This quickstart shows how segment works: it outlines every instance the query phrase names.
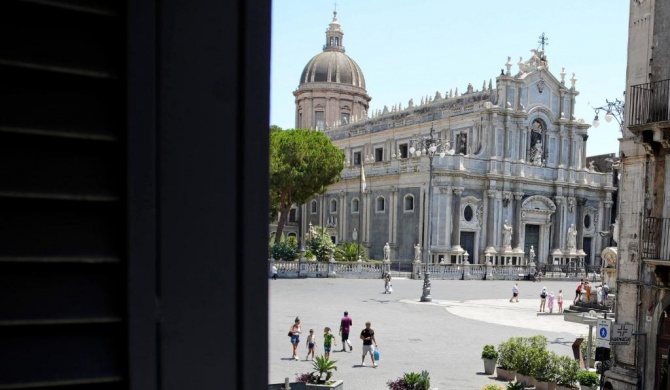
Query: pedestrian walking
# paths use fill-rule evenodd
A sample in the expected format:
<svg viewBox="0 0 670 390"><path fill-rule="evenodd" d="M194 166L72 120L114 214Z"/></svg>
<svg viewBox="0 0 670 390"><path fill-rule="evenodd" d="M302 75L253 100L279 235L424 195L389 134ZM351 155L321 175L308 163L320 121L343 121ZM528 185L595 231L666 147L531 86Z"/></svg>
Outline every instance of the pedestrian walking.
<svg viewBox="0 0 670 390"><path fill-rule="evenodd" d="M602 285L598 285L596 288L596 297L597 303L598 305L602 305Z"/></svg>
<svg viewBox="0 0 670 390"><path fill-rule="evenodd" d="M543 287L540 294L541 301L540 302L540 312L544 312L545 310L547 294L547 288L545 287Z"/></svg>
<svg viewBox="0 0 670 390"><path fill-rule="evenodd" d="M278 270L276 266L276 265L273 264L272 267L272 279L275 280L278 278Z"/></svg>
<svg viewBox="0 0 670 390"><path fill-rule="evenodd" d="M369 352L373 367L378 367L374 357L374 351L376 347L377 349L377 344L374 331L371 327L371 323L369 321L365 323L365 327L362 331L360 335L360 339L363 340L362 355L362 359L361 366L365 366L365 357Z"/></svg>
<svg viewBox="0 0 670 390"><path fill-rule="evenodd" d="M336 346L335 336L331 333L331 329L329 327L325 327L324 330L323 340L324 352L324 356L327 358L331 357L330 356L331 348L334 344Z"/></svg>
<svg viewBox="0 0 670 390"><path fill-rule="evenodd" d="M610 289L606 282L603 282L602 289L602 304L605 306L609 305L608 304L608 297Z"/></svg>
<svg viewBox="0 0 670 390"><path fill-rule="evenodd" d="M519 302L518 298L519 292L518 283L514 283L513 287L512 288L512 297L510 298L510 302Z"/></svg>
<svg viewBox="0 0 670 390"><path fill-rule="evenodd" d="M292 355L295 360L299 360L297 349L300 341L299 337L301 333L301 326L299 317L296 317L293 325L289 329L288 335L290 336L291 343L293 348Z"/></svg>
<svg viewBox="0 0 670 390"><path fill-rule="evenodd" d="M557 301L558 307L558 311L559 313L563 313L563 300L564 300L563 296L562 289L560 289L558 294Z"/></svg>
<svg viewBox="0 0 670 390"><path fill-rule="evenodd" d="M391 277L390 273L386 273L385 277L384 278L385 282L384 287L385 291L384 292L385 294L389 293L388 294L392 293L392 290Z"/></svg>
<svg viewBox="0 0 670 390"><path fill-rule="evenodd" d="M576 294L574 299L573 304L576 304L580 299L580 298L584 283L584 281L585 280L581 279L580 283L577 287L575 291Z"/></svg>
<svg viewBox="0 0 670 390"><path fill-rule="evenodd" d="M308 352L305 360L309 360L311 354L311 357L313 361L315 357L315 351L317 344L316 340L316 336L313 329L309 329L309 334L306 341Z"/></svg>
<svg viewBox="0 0 670 390"><path fill-rule="evenodd" d="M553 291L549 293L549 294L547 297L547 306L549 310L549 313L553 313L553 310L555 298Z"/></svg>
<svg viewBox="0 0 670 390"><path fill-rule="evenodd" d="M349 339L350 328L353 324L352 319L348 315L348 311L344 311L344 316L341 320L340 328L339 332L341 336L342 344L342 352L346 352L346 346L349 346L349 352L353 351L353 347Z"/></svg>

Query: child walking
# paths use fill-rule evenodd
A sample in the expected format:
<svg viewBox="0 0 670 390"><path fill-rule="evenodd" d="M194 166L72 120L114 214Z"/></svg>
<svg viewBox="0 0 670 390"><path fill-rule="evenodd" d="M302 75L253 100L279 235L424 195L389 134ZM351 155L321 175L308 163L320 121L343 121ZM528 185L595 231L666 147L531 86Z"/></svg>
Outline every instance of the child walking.
<svg viewBox="0 0 670 390"><path fill-rule="evenodd" d="M329 358L331 350L331 345L337 345L336 342L335 337L332 333L331 335L331 330L329 327L325 327L324 330L323 342L324 350L324 357Z"/></svg>
<svg viewBox="0 0 670 390"><path fill-rule="evenodd" d="M306 344L307 344L308 351L307 356L305 360L309 360L311 354L312 361L315 357L316 339L316 337L313 329L310 329Z"/></svg>
<svg viewBox="0 0 670 390"><path fill-rule="evenodd" d="M559 290L557 301L558 307L558 311L559 313L563 313L563 295L562 290L563 289Z"/></svg>

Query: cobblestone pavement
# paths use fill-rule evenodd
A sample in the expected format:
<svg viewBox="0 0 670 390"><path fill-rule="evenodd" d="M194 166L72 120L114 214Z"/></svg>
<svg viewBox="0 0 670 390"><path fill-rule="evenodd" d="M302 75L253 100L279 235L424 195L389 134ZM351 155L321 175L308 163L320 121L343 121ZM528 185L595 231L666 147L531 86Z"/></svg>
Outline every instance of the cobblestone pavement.
<svg viewBox="0 0 670 390"><path fill-rule="evenodd" d="M303 333L299 347L300 357L304 359L307 351L305 340L310 327L319 336L317 354L323 354L322 340L323 328L329 326L336 335L343 312L347 310L354 324L350 337L354 346L353 352L333 352L330 357L337 361L338 368L333 379L344 379L344 388L348 390L368 389L379 390L387 389L386 382L402 376L404 372L427 370L430 374L432 388L441 390L452 389L481 389L485 384L498 382L493 376L483 374L483 363L480 357L482 348L486 344L496 345L512 336L529 336L541 334L548 338L550 350L566 355L572 355L571 346L575 338L588 333L588 326L564 321L563 315L538 315L540 290L543 286L557 294L559 289L563 289L566 307L572 302L577 281L519 282L519 303L509 303L513 281L432 281L432 303L420 303L423 281L406 279L393 279L393 294L383 294L383 280L329 279L281 279L269 281L270 300L269 325L269 383L283 383L286 376L293 382L296 374L311 371L311 363L303 360L295 361L291 359L291 346L287 332L295 317L301 317ZM381 356L378 368L370 368L370 359L366 359L367 367L361 367L361 342L359 335L366 321L370 321L375 332ZM334 351L341 350L341 342L338 338Z"/></svg>

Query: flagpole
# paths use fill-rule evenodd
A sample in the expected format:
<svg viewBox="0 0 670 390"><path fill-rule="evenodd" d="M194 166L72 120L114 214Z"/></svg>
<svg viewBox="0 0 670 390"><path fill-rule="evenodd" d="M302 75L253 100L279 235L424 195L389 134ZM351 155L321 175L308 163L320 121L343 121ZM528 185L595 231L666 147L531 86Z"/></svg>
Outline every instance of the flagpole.
<svg viewBox="0 0 670 390"><path fill-rule="evenodd" d="M359 215L357 241L357 260L361 260L360 255L361 235L362 235L361 229L363 214L362 208L363 202L363 194L365 190L365 183L364 168L362 160L361 163L361 173L359 181L360 189L359 211Z"/></svg>

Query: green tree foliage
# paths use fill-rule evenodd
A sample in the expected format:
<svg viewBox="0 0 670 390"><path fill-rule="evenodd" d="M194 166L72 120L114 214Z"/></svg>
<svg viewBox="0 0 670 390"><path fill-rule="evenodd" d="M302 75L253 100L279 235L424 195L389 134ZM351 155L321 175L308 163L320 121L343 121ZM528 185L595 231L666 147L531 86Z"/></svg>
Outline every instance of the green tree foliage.
<svg viewBox="0 0 670 390"><path fill-rule="evenodd" d="M328 261L330 258L330 254L335 251L336 246L332 241L330 236L325 228L317 226L314 230L315 233L308 238L306 242L308 246L310 252L315 256L316 260L323 261Z"/></svg>
<svg viewBox="0 0 670 390"><path fill-rule="evenodd" d="M334 255L335 261L348 261L350 262L358 260L359 252L362 260L366 259L366 250L364 246L360 245L360 249L358 244L354 242L344 242L340 247L336 248Z"/></svg>
<svg viewBox="0 0 670 390"><path fill-rule="evenodd" d="M271 217L279 214L276 236L281 237L287 220L290 209L293 204L303 204L316 195L324 193L329 186L339 180L344 166L344 153L332 144L330 140L320 131L300 129L290 130L281 130L274 125L270 131L270 203Z"/></svg>
<svg viewBox="0 0 670 390"><path fill-rule="evenodd" d="M299 255L299 250L297 240L294 236L289 237L289 238L276 243L271 247L271 256L276 260L291 261L295 260Z"/></svg>

